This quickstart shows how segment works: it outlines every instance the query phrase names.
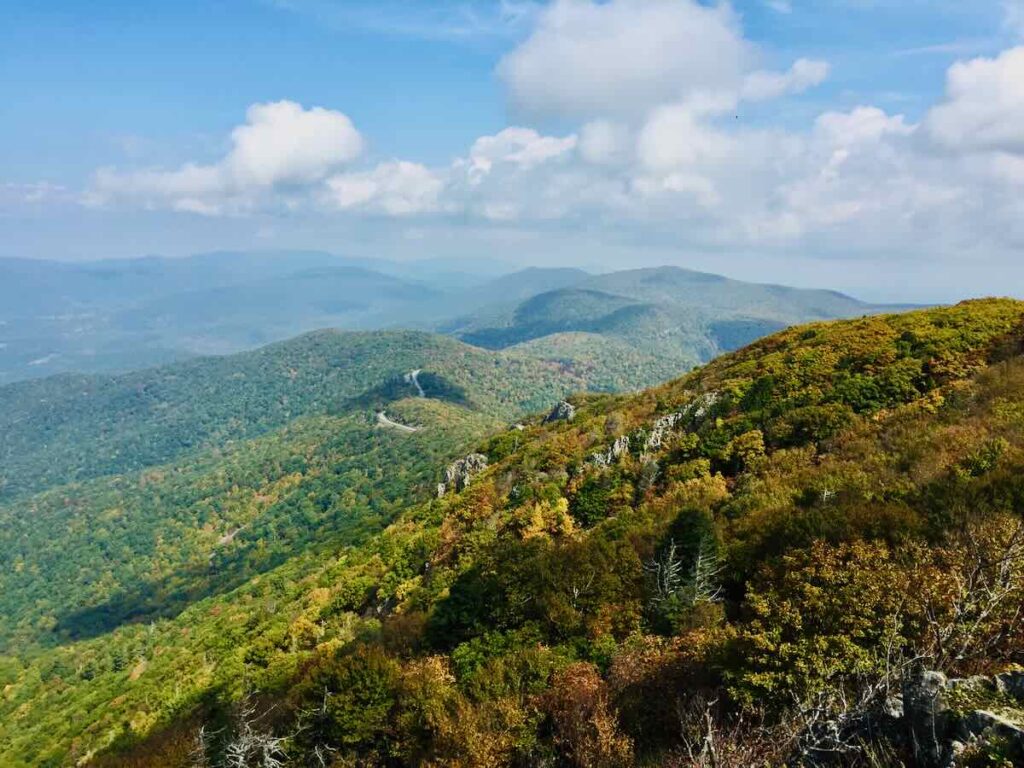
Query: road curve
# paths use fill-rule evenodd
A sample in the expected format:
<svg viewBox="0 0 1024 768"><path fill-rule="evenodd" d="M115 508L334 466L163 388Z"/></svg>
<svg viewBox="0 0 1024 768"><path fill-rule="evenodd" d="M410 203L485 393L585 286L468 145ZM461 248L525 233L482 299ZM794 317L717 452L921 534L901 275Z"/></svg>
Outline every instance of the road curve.
<svg viewBox="0 0 1024 768"><path fill-rule="evenodd" d="M385 411L381 411L376 414L378 426L396 429L403 432L410 433L418 432L418 428L398 423L388 418Z"/></svg>
<svg viewBox="0 0 1024 768"><path fill-rule="evenodd" d="M418 379L418 375L421 373L421 369L416 369L405 375L405 379L407 383L411 383L416 387L419 398L426 398L425 392Z"/></svg>

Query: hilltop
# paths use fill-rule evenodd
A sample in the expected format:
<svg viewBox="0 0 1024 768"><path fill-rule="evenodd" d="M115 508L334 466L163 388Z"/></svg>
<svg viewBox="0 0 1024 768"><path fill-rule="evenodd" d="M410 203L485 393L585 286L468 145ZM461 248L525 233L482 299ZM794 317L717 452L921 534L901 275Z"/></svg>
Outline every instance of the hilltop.
<svg viewBox="0 0 1024 768"><path fill-rule="evenodd" d="M553 287L497 312L492 310L462 317L439 326L442 330L475 345L493 349L517 348L582 365L610 365L628 347L633 372L631 389L642 388L670 378L671 374L703 363L789 325L815 320L850 317L907 309L867 304L837 292L741 282L716 275L672 267L630 270L581 278L568 285Z"/></svg>
<svg viewBox="0 0 1024 768"><path fill-rule="evenodd" d="M791 323L867 314L881 309L835 293L753 284L671 267L593 275L575 268L530 268L503 274L504 268L485 262L434 260L397 264L383 260L347 258L326 253L300 252L212 253L177 259L155 257L75 263L0 258L0 384L70 372L103 373L124 372L205 355L238 353L323 328L363 331L409 328L446 334L494 349L537 340L541 343L523 348L528 355L542 351L553 364L601 369L609 389L640 389ZM623 343L632 348L627 367L621 364ZM585 345L563 333L586 334ZM569 317L563 312L572 302L581 303Z"/></svg>
<svg viewBox="0 0 1024 768"><path fill-rule="evenodd" d="M194 360L122 375L65 375L0 387L0 560L8 565L0 575L0 652L101 634L124 624L172 616L203 597L224 592L312 547L358 541L389 523L398 510L434 491L436 467L494 429L590 385L587 379L564 369L518 355L480 350L450 338L418 332L348 333L321 331L240 355Z"/></svg>
<svg viewBox="0 0 1024 768"><path fill-rule="evenodd" d="M451 391L464 390L473 407L496 419L508 419L517 413L543 408L567 392L589 387L585 378L527 356L483 351L450 338L410 331L350 333L319 331L254 351L226 357L207 357L119 375L68 374L0 387L0 500L56 484L143 469L199 448L219 447L230 441L261 435L301 416L340 413L348 407L347 402L419 368L442 378ZM416 392L410 385L393 392L393 399Z"/></svg>
<svg viewBox="0 0 1024 768"><path fill-rule="evenodd" d="M827 749L850 765L904 760L921 723L912 698L896 704L889 694L923 664L952 676L985 675L946 693L947 727L975 728L984 749L1013 757L1013 723L1021 723L1012 666L1024 659L1018 607L1024 597L1024 487L1024 303L992 299L932 310L800 326L774 334L672 382L633 395L581 394L557 421L539 414L475 444L487 465L464 489L404 503L384 530L305 551L228 591L200 599L175 616L5 660L0 753L11 764L190 765L197 748L213 763L250 738L296 765L317 764L318 754L337 764L579 765L694 764L687 755L711 742L722 765L774 764ZM1007 723L997 739L975 715L983 709Z"/></svg>

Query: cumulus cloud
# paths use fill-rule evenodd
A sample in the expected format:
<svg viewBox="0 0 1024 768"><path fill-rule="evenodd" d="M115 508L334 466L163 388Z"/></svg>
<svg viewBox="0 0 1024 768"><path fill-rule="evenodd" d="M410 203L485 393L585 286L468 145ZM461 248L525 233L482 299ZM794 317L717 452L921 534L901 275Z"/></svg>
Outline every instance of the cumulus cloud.
<svg viewBox="0 0 1024 768"><path fill-rule="evenodd" d="M684 103L662 107L654 111L639 133L637 140L637 155L642 165L651 170L670 170L698 164L705 164L721 159L733 150L733 140L726 132L716 129L706 118L707 114L721 111L717 106L713 108L705 104ZM720 107L725 110L730 102L722 102Z"/></svg>
<svg viewBox="0 0 1024 768"><path fill-rule="evenodd" d="M830 66L827 62L807 59L798 59L787 72L780 73L765 71L756 71L746 76L741 88L741 97L748 101L768 101L792 93L800 93L820 84L828 77Z"/></svg>
<svg viewBox="0 0 1024 768"><path fill-rule="evenodd" d="M1008 50L995 58L979 58L954 64L950 69L947 76L945 101L931 110L926 119L927 128L936 141L952 150L1000 150L1012 153L1024 154L1024 46Z"/></svg>
<svg viewBox="0 0 1024 768"><path fill-rule="evenodd" d="M777 72L760 68L756 48L744 40L737 19L726 5L703 5L691 0L557 0L539 14L535 30L498 67L514 102L532 114L563 118L571 127L550 136L525 123L476 139L453 161L433 167L401 159L360 166L363 139L343 113L285 103L255 105L231 136L231 150L217 163L184 165L174 170L100 171L92 189L98 200L158 206L209 214L303 204L326 216L370 214L435 217L507 231L516 226L571 230L575 225L656 231L679 246L754 251L801 249L818 254L965 253L1021 247L1024 233L1024 47L953 65L948 71L945 96L917 122L870 104L826 111L802 125L772 125L769 104L818 85L829 75L828 63L804 58ZM734 118L743 102L759 102L766 117L754 124Z"/></svg>
<svg viewBox="0 0 1024 768"><path fill-rule="evenodd" d="M626 160L629 156L631 148L631 136L628 126L616 121L604 119L598 119L587 123L583 125L580 132L578 145L581 156L587 162L600 165L617 163Z"/></svg>
<svg viewBox="0 0 1024 768"><path fill-rule="evenodd" d="M498 74L508 87L513 104L528 113L569 117L603 117L641 112L657 104L683 99L696 90L737 89L754 54L742 36L737 17L727 4L703 5L693 0L611 0L600 4L589 0L557 0L541 14L531 35L499 63Z"/></svg>
<svg viewBox="0 0 1024 768"><path fill-rule="evenodd" d="M123 200L135 201L153 207L163 207L211 215L234 209L245 209L266 190L289 185L305 185L322 180L334 170L359 157L365 142L348 117L343 113L318 107L306 109L291 100L251 105L246 113L246 122L232 130L230 152L218 162L204 165L188 163L175 170L148 170L124 172L113 169L101 169L96 173L87 201L95 204Z"/></svg>
<svg viewBox="0 0 1024 768"><path fill-rule="evenodd" d="M252 105L247 111L245 124L235 128L232 134L233 150L223 163L240 183L266 186L282 183L300 183L314 181L323 177L333 168L357 158L363 151L363 139L348 117L342 113L317 107L307 110L292 101Z"/></svg>
<svg viewBox="0 0 1024 768"><path fill-rule="evenodd" d="M815 130L832 144L842 147L870 142L876 142L887 136L906 136L914 132L916 127L907 124L904 115L891 116L877 107L861 106L847 112L825 112L815 120Z"/></svg>
<svg viewBox="0 0 1024 768"><path fill-rule="evenodd" d="M543 136L533 129L518 127L510 127L492 136L479 137L470 148L468 160L469 174L474 178L478 178L491 172L495 165L505 164L522 169L529 169L562 156L574 149L577 143L577 136L571 135L563 138Z"/></svg>
<svg viewBox="0 0 1024 768"><path fill-rule="evenodd" d="M445 184L439 175L420 164L403 161L383 163L368 171L346 173L333 176L327 179L326 201L341 210L361 209L377 211L396 216L435 212L441 207L440 196Z"/></svg>

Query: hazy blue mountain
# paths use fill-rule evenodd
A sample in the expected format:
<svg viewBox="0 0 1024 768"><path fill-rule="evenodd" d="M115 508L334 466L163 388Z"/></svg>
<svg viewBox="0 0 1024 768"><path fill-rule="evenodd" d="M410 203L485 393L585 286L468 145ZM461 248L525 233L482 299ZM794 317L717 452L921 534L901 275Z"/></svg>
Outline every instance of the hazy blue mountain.
<svg viewBox="0 0 1024 768"><path fill-rule="evenodd" d="M0 383L70 371L110 371L134 369L205 353L230 353L323 327L376 328L393 325L402 306L430 301L440 295L438 289L368 268L372 264L398 272L397 265L338 257L318 252L232 253L224 252L179 259L153 257L74 264L25 260L0 260Z"/></svg>
<svg viewBox="0 0 1024 768"><path fill-rule="evenodd" d="M429 259L413 263L348 258L315 251L278 251L254 253L218 252L177 259L157 257L77 263L0 258L0 384L64 372L97 372L131 370L205 354L229 354L325 327L356 330L409 327L433 331L442 319L469 313L496 317L530 296L587 278L583 271L568 269L532 269L501 275L507 267L487 260Z"/></svg>
<svg viewBox="0 0 1024 768"><path fill-rule="evenodd" d="M493 349L515 348L582 370L618 370L615 380L632 389L652 385L676 372L707 361L721 353L742 347L758 338L795 323L856 316L900 309L868 304L838 292L751 283L669 266L588 276L572 283L528 298L512 306L491 307L448 324L442 328L469 343Z"/></svg>
<svg viewBox="0 0 1024 768"><path fill-rule="evenodd" d="M77 264L0 258L0 384L66 372L111 372L132 370L206 354L231 354L322 328L361 330L410 328L449 334L473 344L495 349L530 343L520 351L595 374L616 371L604 381L607 388L642 387L792 323L866 314L880 309L839 293L754 284L677 268L645 269L594 275L572 268L532 268L501 274L508 267L485 260L432 258L410 263L342 257L318 251L219 252L178 259L151 257ZM589 334L583 340L565 334Z"/></svg>

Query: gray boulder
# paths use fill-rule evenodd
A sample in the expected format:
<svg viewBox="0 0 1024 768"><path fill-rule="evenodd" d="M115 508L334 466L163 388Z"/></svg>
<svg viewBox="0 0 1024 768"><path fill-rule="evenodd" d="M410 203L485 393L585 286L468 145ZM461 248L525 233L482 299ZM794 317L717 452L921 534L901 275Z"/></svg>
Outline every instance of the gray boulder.
<svg viewBox="0 0 1024 768"><path fill-rule="evenodd" d="M1000 692L1020 702L1024 703L1024 672L1009 672L997 675L994 677L996 689Z"/></svg>
<svg viewBox="0 0 1024 768"><path fill-rule="evenodd" d="M903 683L903 707L904 721L915 757L920 765L929 767L945 765L951 733L950 711L943 695L948 685L948 678L940 672L917 669L908 674Z"/></svg>
<svg viewBox="0 0 1024 768"><path fill-rule="evenodd" d="M572 421L576 413L576 407L567 401L563 400L558 403L551 411L545 419L545 423L550 423L560 421Z"/></svg>
<svg viewBox="0 0 1024 768"><path fill-rule="evenodd" d="M450 492L459 492L469 486L473 478L488 467L488 459L483 454L474 453L455 461L446 468L443 482L438 484L437 491L438 499Z"/></svg>
<svg viewBox="0 0 1024 768"><path fill-rule="evenodd" d="M917 669L906 676L903 687L903 717L906 733L918 764L924 768L944 768L957 765L957 756L971 745L986 745L997 748L1016 765L1024 765L1024 714L1015 709L1015 701L1021 701L1023 673L1004 673L993 678L980 676L950 680L940 672Z"/></svg>

